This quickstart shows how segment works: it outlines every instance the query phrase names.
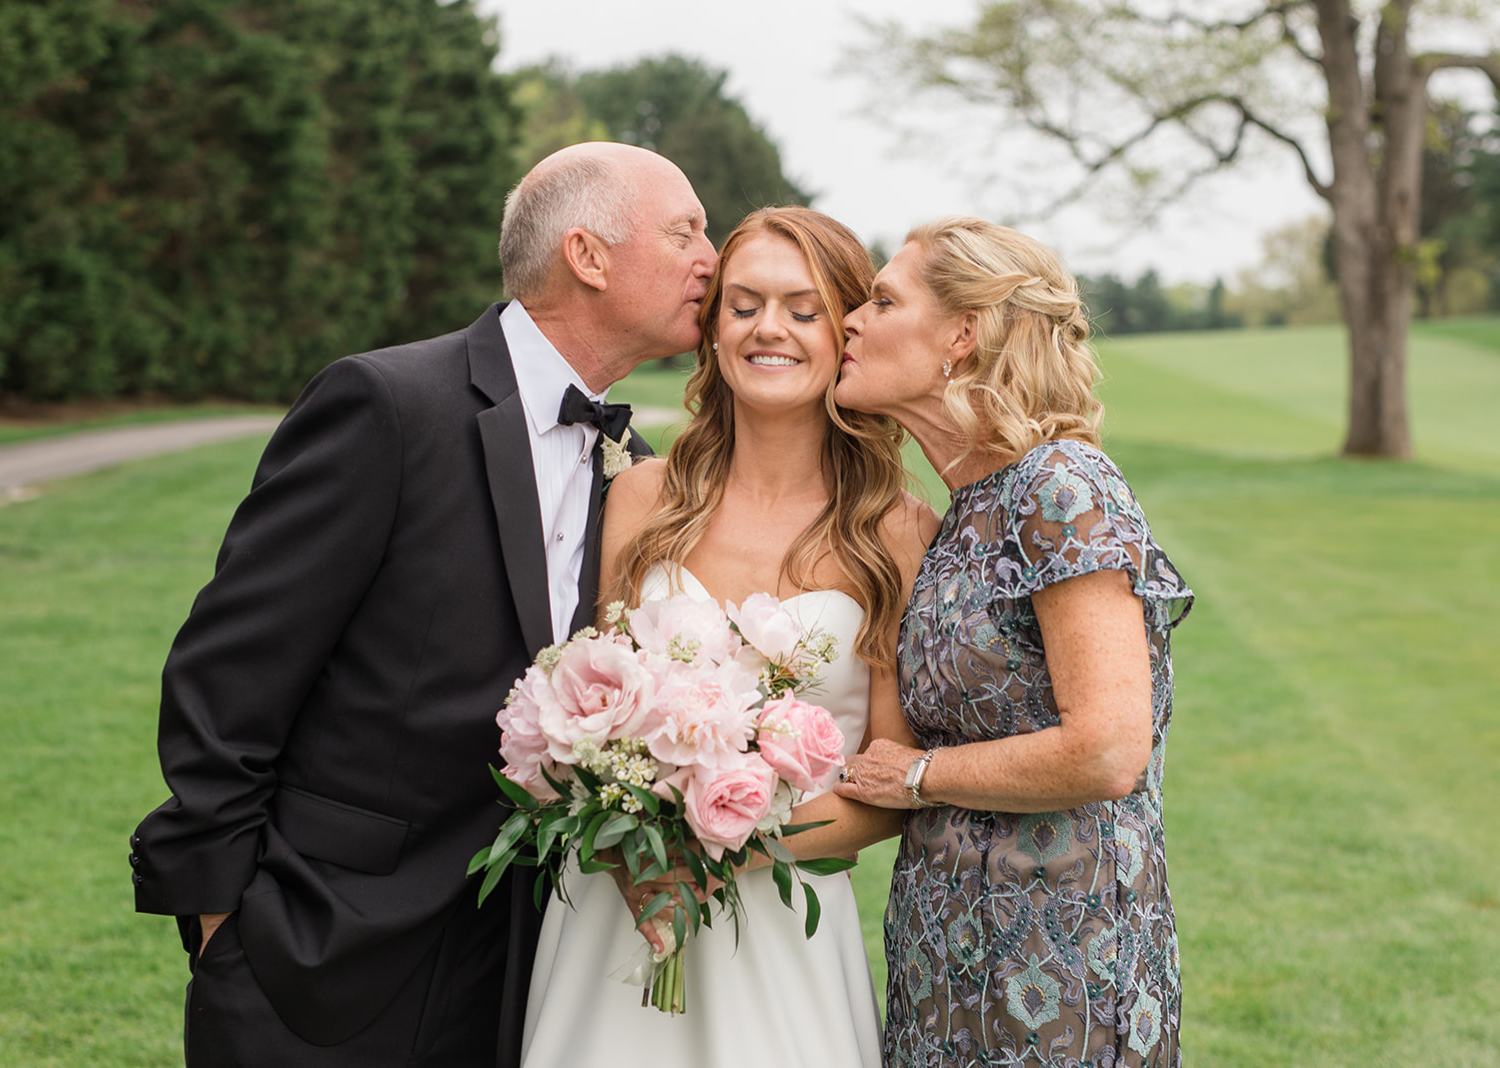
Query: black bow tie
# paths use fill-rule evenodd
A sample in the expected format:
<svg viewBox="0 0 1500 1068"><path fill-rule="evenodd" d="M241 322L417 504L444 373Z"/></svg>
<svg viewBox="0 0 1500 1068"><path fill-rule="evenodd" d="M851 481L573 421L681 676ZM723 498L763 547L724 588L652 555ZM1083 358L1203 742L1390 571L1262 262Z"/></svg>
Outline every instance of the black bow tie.
<svg viewBox="0 0 1500 1068"><path fill-rule="evenodd" d="M569 385L563 396L557 421L562 425L571 425L583 423L591 424L612 440L621 441L628 427L631 416L631 410L628 404L599 403L590 399L574 385Z"/></svg>

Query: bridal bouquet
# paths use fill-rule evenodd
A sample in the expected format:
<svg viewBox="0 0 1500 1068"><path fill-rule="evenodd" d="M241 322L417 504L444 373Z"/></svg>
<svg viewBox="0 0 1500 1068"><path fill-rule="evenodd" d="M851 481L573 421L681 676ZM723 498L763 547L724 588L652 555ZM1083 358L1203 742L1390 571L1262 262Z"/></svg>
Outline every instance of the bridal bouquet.
<svg viewBox="0 0 1500 1068"><path fill-rule="evenodd" d="M539 908L554 883L567 898L561 875L570 855L584 873L613 868L604 855L622 859L636 884L688 874L693 882L677 881L677 894L657 893L639 917L653 920L667 948L655 957L644 1000L672 1014L685 1011L682 952L688 932L711 923L710 878L720 884L712 894L739 926L736 870L756 852L769 859L781 899L791 908L794 878L806 894L806 936L815 932L820 914L817 896L796 870L826 875L853 865L843 858L796 861L780 838L820 824L788 825L795 796L827 785L842 764L843 737L829 712L798 697L815 685L822 667L834 659L835 638L806 634L776 597L756 593L735 607L679 595L626 612L619 603L608 607L604 633L591 627L541 652L497 715L505 767L492 773L515 808L491 847L476 854L469 873L488 869L479 893L481 902L511 864L540 868L534 889Z"/></svg>

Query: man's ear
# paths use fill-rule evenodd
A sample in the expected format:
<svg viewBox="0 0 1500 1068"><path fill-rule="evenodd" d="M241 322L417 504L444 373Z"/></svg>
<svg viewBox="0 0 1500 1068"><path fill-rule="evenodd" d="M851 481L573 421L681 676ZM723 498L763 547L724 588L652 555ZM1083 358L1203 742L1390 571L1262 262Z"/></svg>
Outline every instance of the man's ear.
<svg viewBox="0 0 1500 1068"><path fill-rule="evenodd" d="M607 288L609 263L607 245L596 235L577 226L566 230L563 241L563 259L570 273L585 285L603 292Z"/></svg>

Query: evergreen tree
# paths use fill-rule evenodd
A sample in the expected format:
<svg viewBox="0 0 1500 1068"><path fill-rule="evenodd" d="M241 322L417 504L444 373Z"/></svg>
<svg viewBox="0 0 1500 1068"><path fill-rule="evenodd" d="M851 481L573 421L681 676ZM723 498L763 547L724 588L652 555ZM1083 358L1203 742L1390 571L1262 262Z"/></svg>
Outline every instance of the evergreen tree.
<svg viewBox="0 0 1500 1068"><path fill-rule="evenodd" d="M257 399L287 398L321 366L338 355L461 326L500 290L493 243L505 192L514 180L515 117L506 81L489 70L496 51L494 29L465 2L441 5L429 0L161 0L132 3L78 0L65 5L10 2L0 13L0 221L0 389L39 399L152 392L185 399L211 393Z"/></svg>

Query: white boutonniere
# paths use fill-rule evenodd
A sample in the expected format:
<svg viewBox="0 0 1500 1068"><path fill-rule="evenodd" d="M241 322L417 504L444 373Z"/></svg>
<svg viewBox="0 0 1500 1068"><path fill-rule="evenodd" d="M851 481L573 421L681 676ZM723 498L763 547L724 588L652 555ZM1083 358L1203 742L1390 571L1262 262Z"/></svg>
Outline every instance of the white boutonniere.
<svg viewBox="0 0 1500 1068"><path fill-rule="evenodd" d="M601 433L603 478L606 483L633 465L634 460L626 444L629 433L628 428L622 435L620 440L616 441Z"/></svg>

